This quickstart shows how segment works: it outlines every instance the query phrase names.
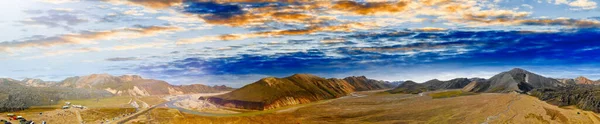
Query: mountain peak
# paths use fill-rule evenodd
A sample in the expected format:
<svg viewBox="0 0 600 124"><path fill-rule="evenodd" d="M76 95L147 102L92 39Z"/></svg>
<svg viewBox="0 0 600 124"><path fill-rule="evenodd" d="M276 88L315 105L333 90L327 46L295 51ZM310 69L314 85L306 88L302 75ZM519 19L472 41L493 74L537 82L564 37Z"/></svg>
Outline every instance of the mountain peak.
<svg viewBox="0 0 600 124"><path fill-rule="evenodd" d="M581 79L582 80L591 80L589 79L588 78L583 76L580 76L576 78L577 80Z"/></svg>
<svg viewBox="0 0 600 124"><path fill-rule="evenodd" d="M510 72L530 72L521 68L514 68L509 71Z"/></svg>

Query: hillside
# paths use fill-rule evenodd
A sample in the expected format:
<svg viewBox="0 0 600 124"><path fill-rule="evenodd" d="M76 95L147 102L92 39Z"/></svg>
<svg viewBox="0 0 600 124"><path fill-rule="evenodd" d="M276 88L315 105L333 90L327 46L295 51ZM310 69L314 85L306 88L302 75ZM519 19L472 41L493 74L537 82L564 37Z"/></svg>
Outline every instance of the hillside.
<svg viewBox="0 0 600 124"><path fill-rule="evenodd" d="M531 91L531 95L537 97L542 100L546 101L551 104L559 106L565 106L574 105L583 110L588 110L596 112L600 112L600 86L580 85L572 85L564 87L546 88L542 88Z"/></svg>
<svg viewBox="0 0 600 124"><path fill-rule="evenodd" d="M476 81L472 82L463 89L464 91L477 92L502 92L502 93L515 91L518 92L525 93L535 88L555 87L560 86L564 86L567 84L564 84L555 79L549 78L544 77L527 71L519 68L516 68L509 71L498 74L494 76L487 80L481 81Z"/></svg>
<svg viewBox="0 0 600 124"><path fill-rule="evenodd" d="M140 76L134 75L113 76L106 74L91 74L93 75L83 76L71 77L64 80L60 82L56 83L56 86L65 87L78 88L99 89L108 91L116 95L142 96L157 95L173 95L177 94L200 93L212 93L224 91L232 90L232 88L220 86L215 86L213 87L199 84L187 85L177 85L179 86L172 85L164 81L151 79L145 79Z"/></svg>
<svg viewBox="0 0 600 124"><path fill-rule="evenodd" d="M211 102L222 106L245 109L262 110L266 110L291 105L307 103L320 100L338 98L349 94L355 91L362 91L389 88L388 84L380 81L370 80L363 76L359 77L350 77L342 79L334 79L336 78L327 79L308 74L296 74L289 77L281 78L276 78L272 77L264 78L258 81L226 94L205 98Z"/></svg>
<svg viewBox="0 0 600 124"><path fill-rule="evenodd" d="M97 98L108 97L113 95L103 90L94 90L74 88L56 87L38 87L26 86L20 81L6 78L4 79L0 79L0 107L0 112L13 111L23 110L31 106L51 105L56 103L61 100L70 99L78 99Z"/></svg>

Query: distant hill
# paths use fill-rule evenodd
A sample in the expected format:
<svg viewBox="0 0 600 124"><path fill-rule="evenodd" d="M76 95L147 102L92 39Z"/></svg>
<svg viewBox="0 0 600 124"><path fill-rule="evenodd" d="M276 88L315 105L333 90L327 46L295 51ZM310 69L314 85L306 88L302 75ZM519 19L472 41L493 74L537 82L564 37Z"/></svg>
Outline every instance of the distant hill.
<svg viewBox="0 0 600 124"><path fill-rule="evenodd" d="M389 83L392 87L396 87L403 83L405 81L392 81L390 82L386 82Z"/></svg>
<svg viewBox="0 0 600 124"><path fill-rule="evenodd" d="M30 83L24 83L20 81L8 78L0 78L0 107L0 112L14 111L23 110L31 106L48 105L56 104L59 100L72 99L80 99L95 98L108 97L113 95L107 91L101 90L95 90L75 88L55 87L40 87L26 86L26 84L32 84Z"/></svg>
<svg viewBox="0 0 600 124"><path fill-rule="evenodd" d="M20 83L26 86L37 87L47 87L52 86L57 83L56 82L50 81L44 81L40 79L27 78L23 79Z"/></svg>
<svg viewBox="0 0 600 124"><path fill-rule="evenodd" d="M382 81L371 80L363 76L357 77L349 77L342 79L331 78L327 79L308 74L297 74L283 78L278 78L272 77L264 78L258 81L226 94L205 98L201 98L222 106L245 109L260 110L266 110L291 105L307 103L320 100L338 98L349 94L356 91L374 90L381 89L390 88L391 85Z"/></svg>
<svg viewBox="0 0 600 124"><path fill-rule="evenodd" d="M417 83L413 81L406 81L404 82L395 88L391 90L390 90L386 92L393 93L400 93L415 94L422 93L420 92L425 92L430 90L426 85Z"/></svg>
<svg viewBox="0 0 600 124"><path fill-rule="evenodd" d="M560 86L564 86L567 84L562 83L556 79L548 78L530 72L519 68L516 68L509 71L498 74L494 76L487 80L477 81L472 82L463 88L463 91L476 92L510 92L514 91L518 92L525 93L535 88L554 87Z"/></svg>
<svg viewBox="0 0 600 124"><path fill-rule="evenodd" d="M429 91L447 89L460 89L464 87L470 83L474 81L479 81L484 80L486 79L474 78L456 78L451 80L445 81L441 81L437 79L430 80L420 84L412 81L407 81L395 88L387 92L394 93L408 93L415 94L427 91Z"/></svg>
<svg viewBox="0 0 600 124"><path fill-rule="evenodd" d="M578 77L574 79L576 84L584 84L599 85L600 83L600 81L594 81L582 76Z"/></svg>
<svg viewBox="0 0 600 124"><path fill-rule="evenodd" d="M422 84L428 87L428 89L460 89L469 84L470 82L478 80L483 80L485 79L474 78L468 79L470 78L456 78L451 80L445 81L441 81L436 79L425 82Z"/></svg>
<svg viewBox="0 0 600 124"><path fill-rule="evenodd" d="M91 74L93 75L83 76L71 77L64 80L55 84L57 86L64 87L79 88L96 89L100 89L108 91L116 95L138 96L161 95L174 95L178 94L201 93L213 93L217 92L233 90L234 89L229 87L223 86L212 86L214 87L199 84L187 85L172 85L164 81L151 79L145 79L140 76L134 75L113 76L106 74Z"/></svg>

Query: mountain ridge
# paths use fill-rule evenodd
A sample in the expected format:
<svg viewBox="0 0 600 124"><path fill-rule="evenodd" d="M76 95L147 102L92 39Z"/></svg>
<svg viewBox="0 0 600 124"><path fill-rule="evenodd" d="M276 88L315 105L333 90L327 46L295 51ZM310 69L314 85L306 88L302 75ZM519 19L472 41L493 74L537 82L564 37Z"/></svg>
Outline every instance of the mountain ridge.
<svg viewBox="0 0 600 124"><path fill-rule="evenodd" d="M270 77L264 78L235 90L229 93L221 95L204 98L204 96L198 99L206 99L210 102L219 105L227 107L244 109L259 110L265 110L277 108L290 105L302 104L320 100L337 98L345 96L355 91L374 90L388 88L390 84L380 81L369 79L363 76L354 76L341 79L333 78L324 78L309 74L296 74L282 78Z"/></svg>
<svg viewBox="0 0 600 124"><path fill-rule="evenodd" d="M73 88L92 89L105 90L115 95L139 96L160 95L173 95L193 93L213 93L233 90L233 88L222 85L220 86L209 86L201 84L179 85L173 85L161 80L150 79L146 79L138 75L127 75L115 76L108 74L92 74L88 75L68 77L61 81L44 81L40 79L26 78L20 81L10 78L6 78L6 80L10 80L26 86L35 87L56 87Z"/></svg>

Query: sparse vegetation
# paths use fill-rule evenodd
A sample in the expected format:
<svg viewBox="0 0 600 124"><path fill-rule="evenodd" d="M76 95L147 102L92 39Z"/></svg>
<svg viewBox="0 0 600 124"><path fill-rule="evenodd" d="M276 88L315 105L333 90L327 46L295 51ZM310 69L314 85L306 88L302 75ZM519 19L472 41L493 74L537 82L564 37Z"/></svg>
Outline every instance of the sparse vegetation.
<svg viewBox="0 0 600 124"><path fill-rule="evenodd" d="M460 90L451 90L453 91L448 91L433 93L427 94L430 96L435 99L440 98L445 98L461 96L468 95L474 95L477 93L468 92L464 92Z"/></svg>
<svg viewBox="0 0 600 124"><path fill-rule="evenodd" d="M596 112L600 112L600 86L592 85L571 85L565 87L545 88L535 89L530 92L531 95L537 97L542 100L546 101L551 104L559 106L564 106L575 105L579 108L586 110L590 110Z"/></svg>

